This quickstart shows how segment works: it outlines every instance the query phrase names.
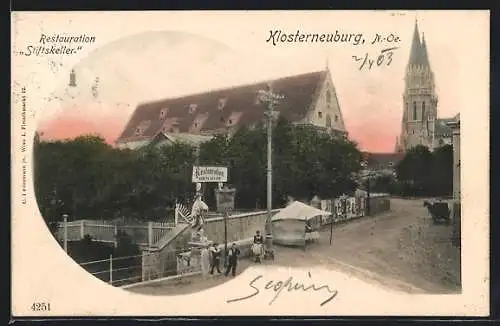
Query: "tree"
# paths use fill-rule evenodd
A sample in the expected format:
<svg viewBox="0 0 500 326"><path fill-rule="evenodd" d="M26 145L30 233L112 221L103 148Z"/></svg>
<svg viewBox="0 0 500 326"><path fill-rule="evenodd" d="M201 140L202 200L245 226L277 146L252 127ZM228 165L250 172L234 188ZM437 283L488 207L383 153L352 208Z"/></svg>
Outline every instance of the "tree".
<svg viewBox="0 0 500 326"><path fill-rule="evenodd" d="M453 191L453 147L450 145L444 145L434 150L433 154L432 171L432 189L433 195L440 196L447 196L452 195Z"/></svg>
<svg viewBox="0 0 500 326"><path fill-rule="evenodd" d="M397 175L399 184L395 187L404 195L421 196L443 196L451 194L453 186L453 151L451 145L446 145L437 148L431 153L427 147L421 146L417 146L409 150L403 159L396 167Z"/></svg>
<svg viewBox="0 0 500 326"><path fill-rule="evenodd" d="M403 159L399 163L396 168L398 179L405 184L406 188L405 191L407 195L415 195L417 196L424 195L432 181L429 173L432 169L432 155L427 147L420 145L412 148L408 151Z"/></svg>
<svg viewBox="0 0 500 326"><path fill-rule="evenodd" d="M176 143L166 146L150 145L134 150L113 148L97 135L86 135L70 140L51 142L37 142L35 154L35 190L40 209L47 222L60 221L62 213L67 213L70 218L113 219L124 217L143 220L164 219L171 214L177 200L188 202L192 198L194 187L191 181L192 168L195 163L195 147L184 143ZM325 198L332 198L354 189L355 183L352 177L360 168L361 154L356 144L342 138L335 138L314 128L294 125L280 117L273 127L273 207L283 207L288 196L309 200L315 195ZM267 131L264 124L260 123L253 128L242 127L232 135L218 135L200 146L200 164L228 166L229 170L229 184L236 189L235 205L239 209L266 208ZM214 189L216 185L206 185L205 194L211 207L215 207Z"/></svg>

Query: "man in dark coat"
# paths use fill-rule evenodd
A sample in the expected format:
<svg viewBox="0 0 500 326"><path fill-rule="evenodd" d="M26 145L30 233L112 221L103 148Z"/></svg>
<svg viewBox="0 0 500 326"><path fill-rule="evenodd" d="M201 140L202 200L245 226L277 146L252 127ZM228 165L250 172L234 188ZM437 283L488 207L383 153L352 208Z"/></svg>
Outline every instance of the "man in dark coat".
<svg viewBox="0 0 500 326"><path fill-rule="evenodd" d="M210 274L213 275L214 269L215 268L216 268L218 273L221 274L220 267L220 251L217 243L214 243L211 249L210 248L211 258L211 263Z"/></svg>
<svg viewBox="0 0 500 326"><path fill-rule="evenodd" d="M240 250L237 248L235 243L234 242L229 250L227 260L228 258L227 270L226 268L225 276L229 276L228 275L231 270L232 276L235 276L238 259L238 257L240 254Z"/></svg>

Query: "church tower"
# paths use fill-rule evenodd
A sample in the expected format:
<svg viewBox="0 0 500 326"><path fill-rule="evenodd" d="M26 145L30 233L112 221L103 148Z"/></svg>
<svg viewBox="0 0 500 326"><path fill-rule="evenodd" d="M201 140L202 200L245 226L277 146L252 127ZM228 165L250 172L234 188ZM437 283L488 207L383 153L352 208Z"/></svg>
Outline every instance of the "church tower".
<svg viewBox="0 0 500 326"><path fill-rule="evenodd" d="M438 99L435 90L434 74L430 66L424 34L421 39L420 37L417 20L415 22L414 30L409 60L407 66L404 80L405 84L405 89L403 95L403 108L401 132L397 146L397 151L405 151L415 146L420 145L427 146L431 151L435 146L435 130L437 119L437 107Z"/></svg>

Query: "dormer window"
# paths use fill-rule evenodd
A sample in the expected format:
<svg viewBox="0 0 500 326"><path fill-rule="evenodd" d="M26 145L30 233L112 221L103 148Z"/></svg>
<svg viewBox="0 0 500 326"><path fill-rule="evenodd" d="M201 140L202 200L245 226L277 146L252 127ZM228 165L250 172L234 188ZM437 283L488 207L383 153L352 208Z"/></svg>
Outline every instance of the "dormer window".
<svg viewBox="0 0 500 326"><path fill-rule="evenodd" d="M140 136L144 134L144 133L149 127L151 123L151 121L150 120L146 120L141 122L140 122L138 126L136 127L135 134L136 136Z"/></svg>
<svg viewBox="0 0 500 326"><path fill-rule="evenodd" d="M160 120L164 120L166 118L167 110L168 109L161 109L160 114Z"/></svg>
<svg viewBox="0 0 500 326"><path fill-rule="evenodd" d="M238 124L243 113L244 112L235 111L230 113L232 114L225 120L227 121L226 126L238 125Z"/></svg>
<svg viewBox="0 0 500 326"><path fill-rule="evenodd" d="M221 98L220 100L219 98L218 106L218 110L222 110L225 106L227 102L227 98Z"/></svg>
<svg viewBox="0 0 500 326"><path fill-rule="evenodd" d="M189 107L189 113L191 114L195 112L197 108L197 104L190 104Z"/></svg>

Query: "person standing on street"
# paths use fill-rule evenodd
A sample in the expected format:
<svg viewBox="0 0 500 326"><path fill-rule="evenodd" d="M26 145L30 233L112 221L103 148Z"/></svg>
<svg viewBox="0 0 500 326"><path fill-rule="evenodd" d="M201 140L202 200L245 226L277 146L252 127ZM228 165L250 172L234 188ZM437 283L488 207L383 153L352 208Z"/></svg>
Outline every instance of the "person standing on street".
<svg viewBox="0 0 500 326"><path fill-rule="evenodd" d="M225 274L225 276L229 276L228 275L231 270L232 276L235 276L238 259L239 253L240 255L240 250L237 248L235 243L233 243L228 253L228 261L227 268Z"/></svg>
<svg viewBox="0 0 500 326"><path fill-rule="evenodd" d="M262 236L260 235L260 231L256 231L256 235L254 237L252 249L255 258L255 262L260 263L261 263L264 253L263 246L264 240Z"/></svg>
<svg viewBox="0 0 500 326"><path fill-rule="evenodd" d="M211 254L211 262L210 275L213 275L214 269L215 267L219 275L220 274L222 273L220 270L220 250L217 243L214 243L210 250Z"/></svg>

